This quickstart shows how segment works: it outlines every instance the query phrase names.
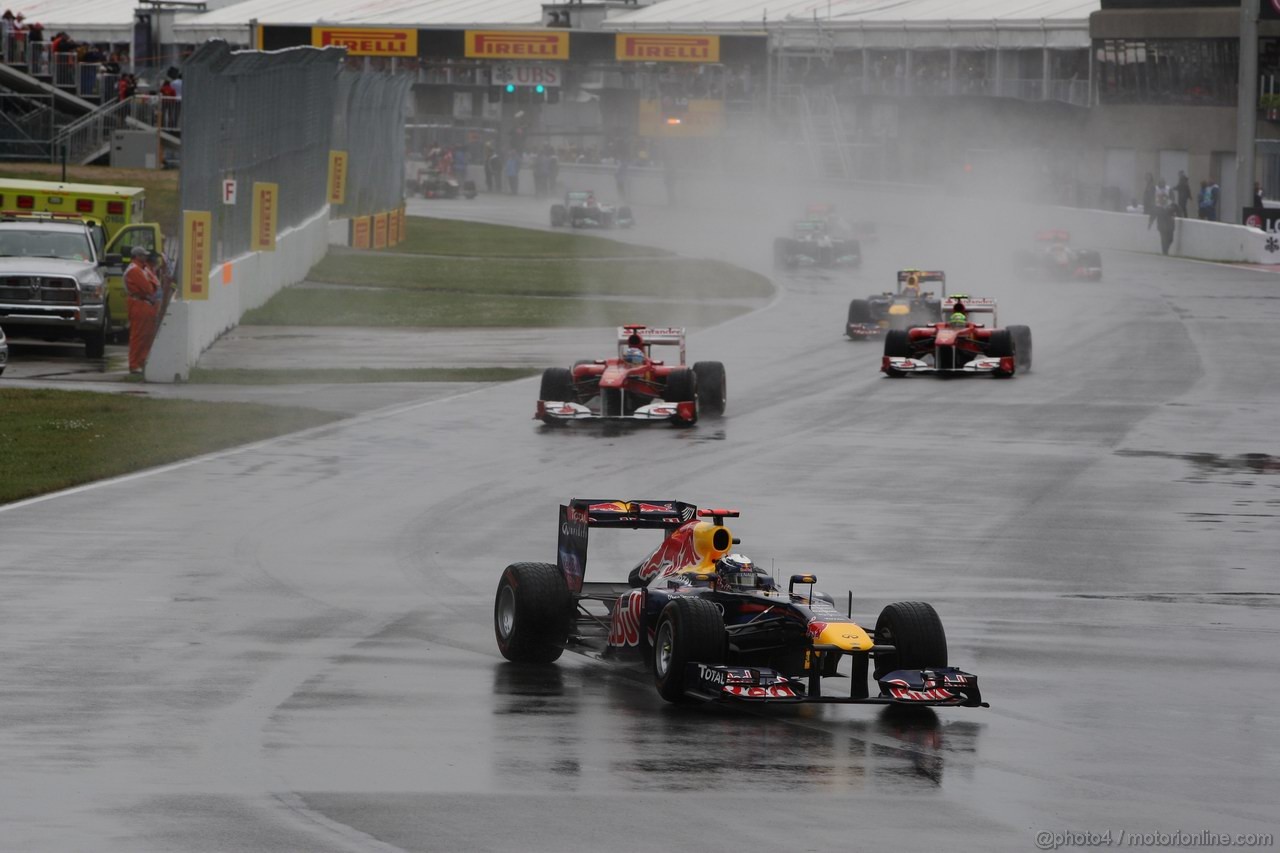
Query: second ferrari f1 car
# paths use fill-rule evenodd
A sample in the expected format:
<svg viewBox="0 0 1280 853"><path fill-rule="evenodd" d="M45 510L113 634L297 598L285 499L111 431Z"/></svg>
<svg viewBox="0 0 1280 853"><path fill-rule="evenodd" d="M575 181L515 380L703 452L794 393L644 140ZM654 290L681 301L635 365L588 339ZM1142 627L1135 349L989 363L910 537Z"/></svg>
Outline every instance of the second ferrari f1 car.
<svg viewBox="0 0 1280 853"><path fill-rule="evenodd" d="M1031 367L1032 345L1031 332L1028 326L1010 326L1006 328L989 328L972 320L970 315L982 313L990 314L996 324L996 301L991 298L971 297L965 294L954 294L942 301L942 309L948 321L886 332L881 371L893 378L917 374L960 375L984 374L999 378L1011 377L1018 371L1029 371Z"/></svg>
<svg viewBox="0 0 1280 853"><path fill-rule="evenodd" d="M785 589L731 548L738 542L723 521L739 514L729 509L704 509L676 500L651 501L575 499L560 508L557 563L515 562L502 571L495 600L494 622L497 645L504 658L517 663L544 664L557 660L566 648L604 660L648 666L659 694L670 702L815 703L887 704L917 706L984 706L975 675L949 665L945 633L934 607L924 602L899 601L883 608L870 631L836 606L832 597L816 590L816 577L808 573L792 574ZM627 581L585 581L588 534L594 528L661 530L664 538L630 570ZM847 674L839 671L848 658Z"/></svg>
<svg viewBox="0 0 1280 853"><path fill-rule="evenodd" d="M618 329L618 353L614 358L578 361L572 368L547 368L544 372L534 418L549 424L598 420L621 422L666 422L681 426L692 425L701 416L723 415L727 400L727 385L724 364L716 361L699 362L686 367L685 332L684 328L650 328L643 325L624 325ZM678 346L679 362L671 365L652 357L653 346Z"/></svg>
<svg viewBox="0 0 1280 853"><path fill-rule="evenodd" d="M942 299L935 291L923 289L930 284L945 290L946 272L905 269L897 272L897 292L888 291L862 299L853 299L849 305L845 334L853 340L865 340L879 336L888 329L903 329L912 326L940 322L942 318Z"/></svg>

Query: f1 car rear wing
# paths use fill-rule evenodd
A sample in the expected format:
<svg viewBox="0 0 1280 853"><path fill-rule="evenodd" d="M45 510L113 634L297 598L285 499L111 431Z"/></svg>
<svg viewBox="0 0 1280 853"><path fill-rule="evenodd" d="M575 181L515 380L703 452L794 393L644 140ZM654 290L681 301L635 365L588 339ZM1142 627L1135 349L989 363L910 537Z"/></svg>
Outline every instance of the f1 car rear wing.
<svg viewBox="0 0 1280 853"><path fill-rule="evenodd" d="M835 205L828 203L811 203L806 206L806 214L812 216L826 216L834 214L835 210Z"/></svg>
<svg viewBox="0 0 1280 853"><path fill-rule="evenodd" d="M618 327L618 347L619 357L623 356L623 351L629 347L643 348L647 356L652 357L651 346L678 346L681 366L686 363L685 329L673 327L663 328L652 328L639 324L629 324Z"/></svg>
<svg viewBox="0 0 1280 853"><path fill-rule="evenodd" d="M583 202L594 196L593 191L568 191L566 194L566 201L571 203L574 202Z"/></svg>
<svg viewBox="0 0 1280 853"><path fill-rule="evenodd" d="M1052 230L1045 230L1037 232L1035 236L1036 241L1041 242L1070 243L1070 232L1060 229L1054 229Z"/></svg>
<svg viewBox="0 0 1280 853"><path fill-rule="evenodd" d="M992 314L993 325L998 325L997 312L997 303L995 298L987 297L975 297L964 294L950 294L942 301L942 308L944 316L955 311L960 311L967 315L978 314Z"/></svg>
<svg viewBox="0 0 1280 853"><path fill-rule="evenodd" d="M904 286L913 275L916 276L917 283L922 286L926 284L937 284L945 288L946 279L946 275L944 271L930 271L914 269L898 270L897 277L899 291Z"/></svg>
<svg viewBox="0 0 1280 853"><path fill-rule="evenodd" d="M572 499L569 506L578 512L587 511L587 527L650 529L674 529L698 516L698 508L694 505L674 500L623 500L601 499Z"/></svg>

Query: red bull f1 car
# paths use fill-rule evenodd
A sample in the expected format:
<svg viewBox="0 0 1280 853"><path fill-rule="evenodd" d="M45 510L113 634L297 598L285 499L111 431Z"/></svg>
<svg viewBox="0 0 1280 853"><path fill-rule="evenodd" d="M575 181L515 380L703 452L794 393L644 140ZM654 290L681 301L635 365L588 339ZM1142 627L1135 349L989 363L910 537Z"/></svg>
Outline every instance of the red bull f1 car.
<svg viewBox="0 0 1280 853"><path fill-rule="evenodd" d="M948 665L945 632L934 608L925 602L897 602L884 607L870 632L817 588L814 574L792 574L785 589L753 566L742 571L743 559L723 559L738 542L723 521L739 514L729 509L704 509L676 500L573 499L561 509L556 563L519 562L507 566L499 579L494 608L495 637L502 656L515 663L544 664L557 660L566 649L604 660L648 667L659 695L670 702L779 703L831 703L985 707L975 675ZM663 539L634 566L615 567L629 576L625 582L585 581L588 534L599 528L657 530Z"/></svg>
<svg viewBox="0 0 1280 853"><path fill-rule="evenodd" d="M853 299L849 306L845 333L851 340L865 340L880 336L889 329L903 329L912 326L936 323L942 320L942 299L938 292L945 289L946 272L905 269L897 272L897 292L888 291L862 299Z"/></svg>
<svg viewBox="0 0 1280 853"><path fill-rule="evenodd" d="M950 321L886 332L881 371L894 378L916 374L955 375L990 375L997 378L1011 377L1018 371L1030 371L1032 351L1031 330L1026 326L1011 326L1007 328L989 328L972 320L973 314L991 314L996 326L996 301L991 298L954 294L942 301L942 313L949 318L959 314L965 318L960 322Z"/></svg>
<svg viewBox="0 0 1280 853"><path fill-rule="evenodd" d="M548 368L544 371L534 417L547 424L560 424L579 421L662 422L683 426L694 425L700 416L721 416L727 403L726 373L722 362L708 361L686 366L685 333L684 328L650 328L643 325L626 325L618 328L618 354L614 358L578 361L572 368ZM654 346L678 346L679 362L673 365L651 357Z"/></svg>
<svg viewBox="0 0 1280 853"><path fill-rule="evenodd" d="M1070 233L1064 230L1049 230L1036 233L1035 239L1037 243L1036 247L1017 251L1014 261L1015 271L1021 275L1044 276L1056 279L1072 279L1098 281L1102 279L1102 268L1100 252L1093 250L1069 247Z"/></svg>
<svg viewBox="0 0 1280 853"><path fill-rule="evenodd" d="M583 228L590 227L611 229L615 227L628 228L634 225L634 218L630 206L616 206L598 202L593 191L566 191L564 203L553 204L550 209L550 224L554 227L562 227L568 225L574 228Z"/></svg>

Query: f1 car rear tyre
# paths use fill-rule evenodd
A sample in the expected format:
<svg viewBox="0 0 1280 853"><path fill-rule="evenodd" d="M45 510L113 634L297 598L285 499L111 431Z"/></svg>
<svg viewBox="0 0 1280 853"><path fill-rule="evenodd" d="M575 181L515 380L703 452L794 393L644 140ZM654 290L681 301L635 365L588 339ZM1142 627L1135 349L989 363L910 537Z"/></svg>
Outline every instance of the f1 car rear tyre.
<svg viewBox="0 0 1280 853"><path fill-rule="evenodd" d="M471 180L465 180L462 185L462 192L464 197L469 200L473 199L477 196L478 192L475 182Z"/></svg>
<svg viewBox="0 0 1280 853"><path fill-rule="evenodd" d="M1008 328L992 330L985 353L990 357L1005 357L1015 355L1015 344Z"/></svg>
<svg viewBox="0 0 1280 853"><path fill-rule="evenodd" d="M500 652L507 660L522 663L551 663L560 657L569 632L571 615L571 601L563 576L555 564L541 563L513 563L505 569L500 580L495 601L494 618L495 635Z"/></svg>
<svg viewBox="0 0 1280 853"><path fill-rule="evenodd" d="M1030 327L1022 325L1007 326L1007 330L1013 341L1017 370L1021 372L1030 372L1032 365L1032 337Z"/></svg>
<svg viewBox="0 0 1280 853"><path fill-rule="evenodd" d="M725 369L722 362L696 362L692 369L696 379L696 391L699 413L717 417L723 415L727 401L727 385Z"/></svg>
<svg viewBox="0 0 1280 853"><path fill-rule="evenodd" d="M545 368L542 376L539 399L545 401L576 402L572 372L569 368Z"/></svg>
<svg viewBox="0 0 1280 853"><path fill-rule="evenodd" d="M875 322L872 315L871 306L869 301L865 299L855 299L850 301L847 317L847 325L862 324L870 324ZM855 340L860 339L849 335ZM846 328L846 334L848 334L848 325Z"/></svg>
<svg viewBox="0 0 1280 853"><path fill-rule="evenodd" d="M709 601L696 598L675 598L664 607L657 624L653 650L653 668L656 687L660 695L669 702L680 703L691 701L685 694L687 664L694 662L715 665L724 662L726 641L723 618L719 610Z"/></svg>
<svg viewBox="0 0 1280 853"><path fill-rule="evenodd" d="M567 212L565 206L561 204L553 204L550 209L550 223L552 227L561 227L565 225L567 220Z"/></svg>
<svg viewBox="0 0 1280 853"><path fill-rule="evenodd" d="M877 620L874 635L876 644L894 645L895 653L878 655L875 659L874 676L877 680L898 669L921 669L947 667L947 647L944 629L935 609L929 603L908 601L891 603L883 609Z"/></svg>
<svg viewBox="0 0 1280 853"><path fill-rule="evenodd" d="M789 269L795 266L795 259L793 254L791 241L786 238L777 238L774 242L774 264L775 268L784 269Z"/></svg>
<svg viewBox="0 0 1280 853"><path fill-rule="evenodd" d="M910 357L910 350L908 330L903 329L887 330L885 337L884 352L885 357Z"/></svg>
<svg viewBox="0 0 1280 853"><path fill-rule="evenodd" d="M634 217L630 206L620 206L617 212L617 224L621 227L626 228L631 227L634 223Z"/></svg>

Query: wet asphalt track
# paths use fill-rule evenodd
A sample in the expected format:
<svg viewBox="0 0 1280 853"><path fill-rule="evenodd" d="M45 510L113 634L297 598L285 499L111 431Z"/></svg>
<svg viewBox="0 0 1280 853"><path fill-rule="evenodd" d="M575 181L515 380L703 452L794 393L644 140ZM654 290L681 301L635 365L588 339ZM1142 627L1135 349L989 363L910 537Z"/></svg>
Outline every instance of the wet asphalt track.
<svg viewBox="0 0 1280 853"><path fill-rule="evenodd" d="M1036 832L1276 832L1280 771L1276 679L1280 478L1278 441L1280 277L1216 266L1108 252L1104 283L1013 282L1007 244L988 243L965 221L928 234L888 221L857 275L786 277L771 308L693 336L690 359L722 359L729 369L729 416L688 431L545 431L530 421L536 379L373 412L336 425L0 511L0 849L121 851L1035 849ZM909 718L868 707L815 707L758 714L666 707L648 683L570 655L549 669L520 670L500 662L490 631L493 588L506 562L554 558L556 504L572 496L670 498L741 508L741 549L782 576L806 569L868 621L891 599L932 600L947 626L952 662L979 674L990 710L956 709ZM847 299L889 286L896 266L945 266L955 289L1001 298L1002 320L1033 326L1036 370L1009 381L885 380L876 374L880 347L840 337ZM631 239L768 267L768 241L796 207L780 204L753 218L647 210ZM542 222L545 205L484 199L412 208L514 222ZM654 540L641 533L593 537L589 575L635 558ZM612 343L600 332L580 354L601 355Z"/></svg>

